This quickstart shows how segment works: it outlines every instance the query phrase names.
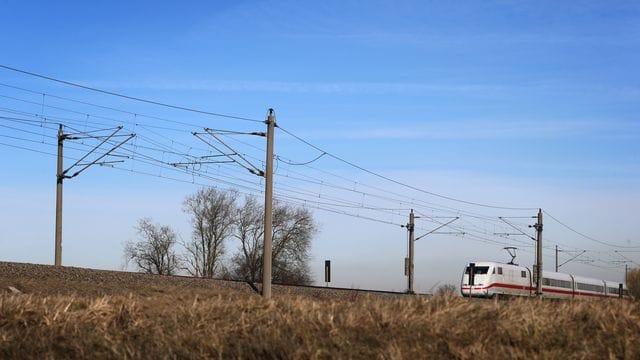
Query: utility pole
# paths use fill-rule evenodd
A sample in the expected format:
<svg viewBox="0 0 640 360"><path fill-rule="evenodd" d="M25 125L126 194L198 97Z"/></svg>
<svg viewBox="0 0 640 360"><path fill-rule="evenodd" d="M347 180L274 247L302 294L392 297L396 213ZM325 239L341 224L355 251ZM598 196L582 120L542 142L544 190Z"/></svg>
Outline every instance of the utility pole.
<svg viewBox="0 0 640 360"><path fill-rule="evenodd" d="M267 118L264 122L267 126L267 132L247 132L243 133L205 128L205 133L192 132L193 135L217 151L219 154L208 156L206 158L226 157L229 160L223 161L201 161L177 163L171 164L174 166L187 166L206 163L217 163L230 162L235 163L257 176L264 177L265 183L264 230L264 238L262 274L262 297L266 299L271 299L272 262L273 212L273 172L274 150L274 132L276 125L274 110L269 108ZM259 136L267 138L265 170L259 168L237 151L223 141L219 136L230 133ZM207 134L215 140L213 142L201 135ZM223 146L222 150L219 145Z"/></svg>
<svg viewBox="0 0 640 360"><path fill-rule="evenodd" d="M628 274L627 276L628 272L628 263L625 263L625 284L628 284L628 276L627 278Z"/></svg>
<svg viewBox="0 0 640 360"><path fill-rule="evenodd" d="M414 233L415 225L415 216L413 210L411 208L409 219L409 223L407 226L409 233L409 253L408 276L408 288L407 292L410 294L414 293L413 287L414 277L414 243L415 231Z"/></svg>
<svg viewBox="0 0 640 360"><path fill-rule="evenodd" d="M430 234L466 234L463 232L437 232L442 228L447 226L453 222L459 219L459 217L452 218L445 223L441 222L439 226L432 230L420 236L415 237L415 219L421 216L415 216L413 209L411 209L409 216L409 223L405 225L401 225L402 227L406 227L409 233L409 244L408 242L409 253L407 258L405 258L405 275L408 276L408 282L407 293L414 294L414 247L415 241L419 240ZM429 218L434 219L434 216Z"/></svg>
<svg viewBox="0 0 640 360"><path fill-rule="evenodd" d="M60 124L57 136L58 144L57 162L56 183L56 208L55 231L55 249L54 266L61 266L62 246L62 219L63 197L63 183L64 179L70 179L75 177L93 165L107 165L120 162L124 160L114 161L100 161L135 136L134 134L115 135L122 129L122 125L112 129L92 131L93 132L112 130L116 130L109 135L103 136L89 135L89 133L67 134L63 133L63 125ZM72 165L68 168L64 170L63 144L65 140L78 140L81 139L93 139L102 140L99 144L89 151ZM112 148L93 160L83 163L83 161L111 139L115 137L120 137L123 136L127 138L112 147ZM68 175L70 171L76 167L81 168L70 175Z"/></svg>
<svg viewBox="0 0 640 360"><path fill-rule="evenodd" d="M271 293L272 257L272 224L273 170L274 137L275 119L273 109L269 109L266 122L267 126L267 144L265 178L265 203L264 228L263 270L262 293L264 299L271 299Z"/></svg>
<svg viewBox="0 0 640 360"><path fill-rule="evenodd" d="M555 245L555 272L558 272L558 245Z"/></svg>
<svg viewBox="0 0 640 360"><path fill-rule="evenodd" d="M57 177L56 194L56 209L55 232L55 258L54 262L55 266L61 266L62 240L62 207L63 185L63 144L65 136L62 129L62 125L60 123L58 133L58 143L57 166L57 172L56 179Z"/></svg>
<svg viewBox="0 0 640 360"><path fill-rule="evenodd" d="M536 285L536 297L542 297L542 270L543 266L542 261L542 240L543 220L542 211L540 208L537 217L537 222L534 226L537 232L536 243L536 276L537 280Z"/></svg>
<svg viewBox="0 0 640 360"><path fill-rule="evenodd" d="M496 233L496 235L523 235L528 237L536 242L536 257L534 265L534 277L536 281L536 296L541 297L542 295L542 249L543 251L542 242L542 238L543 222L542 209L540 208L537 215L537 223L533 225L529 225L529 228L533 227L536 231L536 237L531 236L512 224L502 217L498 218L511 227L519 232L519 234L500 233ZM532 218L536 218L536 216L532 216ZM557 263L557 257L556 259L556 265Z"/></svg>

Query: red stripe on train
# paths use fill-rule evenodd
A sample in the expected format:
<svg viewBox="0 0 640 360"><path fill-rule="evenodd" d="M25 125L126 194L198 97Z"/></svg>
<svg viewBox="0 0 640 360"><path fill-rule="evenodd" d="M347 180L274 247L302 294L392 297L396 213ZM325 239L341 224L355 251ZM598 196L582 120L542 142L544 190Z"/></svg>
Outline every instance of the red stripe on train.
<svg viewBox="0 0 640 360"><path fill-rule="evenodd" d="M567 290L562 290L542 287L543 292L554 293L569 295L581 296L602 297L607 297L616 298L620 297L616 294L614 295L588 293L584 292ZM498 283L494 283L484 287L473 287L473 291L482 290L486 290L491 288L496 287L528 291L535 291L537 288L527 286L519 285L508 284ZM463 285L462 290L466 290L468 291L471 287L464 287Z"/></svg>

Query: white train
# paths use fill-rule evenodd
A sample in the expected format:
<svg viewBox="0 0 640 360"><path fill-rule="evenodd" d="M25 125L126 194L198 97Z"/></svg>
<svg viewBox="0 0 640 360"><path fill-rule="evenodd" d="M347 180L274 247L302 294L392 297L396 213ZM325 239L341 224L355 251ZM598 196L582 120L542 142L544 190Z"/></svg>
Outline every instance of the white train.
<svg viewBox="0 0 640 360"><path fill-rule="evenodd" d="M517 265L492 262L477 262L467 265L463 274L461 284L461 294L466 297L480 297L489 298L507 296L519 296L526 297L535 296L536 285L533 279L532 272L529 268ZM543 271L542 287L543 297L565 299L584 299L629 297L626 285L616 282L583 277L570 274ZM470 274L472 267L474 275L470 285Z"/></svg>

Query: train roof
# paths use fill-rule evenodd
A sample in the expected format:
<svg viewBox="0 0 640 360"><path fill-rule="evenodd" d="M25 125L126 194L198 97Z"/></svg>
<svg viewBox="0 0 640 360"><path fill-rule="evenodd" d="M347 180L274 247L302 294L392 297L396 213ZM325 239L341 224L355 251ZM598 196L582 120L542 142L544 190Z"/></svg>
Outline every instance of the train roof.
<svg viewBox="0 0 640 360"><path fill-rule="evenodd" d="M569 274L557 272L545 271L543 269L543 275L542 273L543 278L548 278L552 279L565 280L571 281L573 277Z"/></svg>
<svg viewBox="0 0 640 360"><path fill-rule="evenodd" d="M603 285L603 281L608 287L613 285L617 287L621 283L623 283L623 288L627 288L625 282L616 281L612 281L593 278L576 275L572 274L549 271L543 270L543 277L561 280L571 280L572 276L575 280L583 283L592 284ZM475 264L477 266L499 266L507 268L512 267L510 268L528 269L527 267L520 265L514 264L510 264L494 261L476 261Z"/></svg>
<svg viewBox="0 0 640 360"><path fill-rule="evenodd" d="M475 266L492 266L510 267L525 268L525 267L520 265L514 264L510 264L492 261L477 261L476 263L475 261Z"/></svg>
<svg viewBox="0 0 640 360"><path fill-rule="evenodd" d="M576 282L579 282L589 284L604 285L604 280L587 277L580 276L576 275L574 275L574 278Z"/></svg>
<svg viewBox="0 0 640 360"><path fill-rule="evenodd" d="M610 286L614 286L616 287L620 285L618 284L623 284L623 288L626 288L626 284L622 281L616 281L604 280L607 286L612 287Z"/></svg>

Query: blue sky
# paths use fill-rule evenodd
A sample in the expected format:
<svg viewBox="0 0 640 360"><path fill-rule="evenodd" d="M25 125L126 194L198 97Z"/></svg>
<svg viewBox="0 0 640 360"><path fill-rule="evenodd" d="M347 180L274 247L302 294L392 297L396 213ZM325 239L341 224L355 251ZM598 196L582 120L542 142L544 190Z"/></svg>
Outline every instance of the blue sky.
<svg viewBox="0 0 640 360"><path fill-rule="evenodd" d="M314 3L276 1L198 2L29 2L4 0L0 14L1 64L132 96L261 120L270 106L275 109L279 125L325 150L367 169L424 190L472 202L543 209L575 229L595 239L617 245L640 246L634 214L640 209L640 71L640 6L635 2L530 2L526 1L412 2L347 1ZM492 209L448 201L390 183L325 156L306 168L281 163L275 189L290 198L304 192L307 205L314 207L313 194L327 202L343 199L363 206L349 208L350 215L313 210L322 226L312 248L319 282L324 258L333 258L335 285L402 290L406 286L402 270L406 232L394 225L360 219L365 216L402 224L410 207L433 216L472 212L494 220L461 219L460 228L508 245L523 245L521 264L530 265L533 257L523 239L502 239L492 234L503 230L497 216L522 216L522 212ZM138 218L148 216L175 227L185 239L190 235L186 218L180 209L184 196L195 191L199 185L158 178L169 171L130 161L121 167L151 173L152 177L99 166L65 183L65 264L119 269L123 242L134 237L133 226ZM158 121L133 115L143 114L224 129L253 131L258 124L201 116L93 93L0 69L0 82L34 91L30 93L0 85L0 108L79 122L101 116L129 123L125 128L182 151L206 145L189 135L199 127L181 127L182 132L143 127ZM2 225L0 243L2 260L49 263L53 260L54 157L0 145L4 168L0 181ZM475 241L467 236L438 235L417 242L416 287L423 292L440 283L456 283L467 260L506 259L500 244ZM587 249L589 263L569 262L565 271L620 280L623 256L640 263L639 249L617 248L594 242L545 218L549 247L559 243L568 250ZM292 162L304 162L321 154L283 133L276 134L276 153ZM2 127L2 143L55 153L52 147L23 140L45 140L49 130L43 126L36 135ZM50 94L117 108L129 113L115 112L55 99ZM237 184L261 183L240 173L242 169L222 168ZM237 147L258 158L265 154L236 141ZM232 185L193 178L193 182L225 188ZM299 182L294 177L312 176L317 182ZM343 192L325 183L354 189ZM378 196L393 193L391 202ZM260 139L244 139L259 147ZM438 223L421 224L425 231Z"/></svg>

